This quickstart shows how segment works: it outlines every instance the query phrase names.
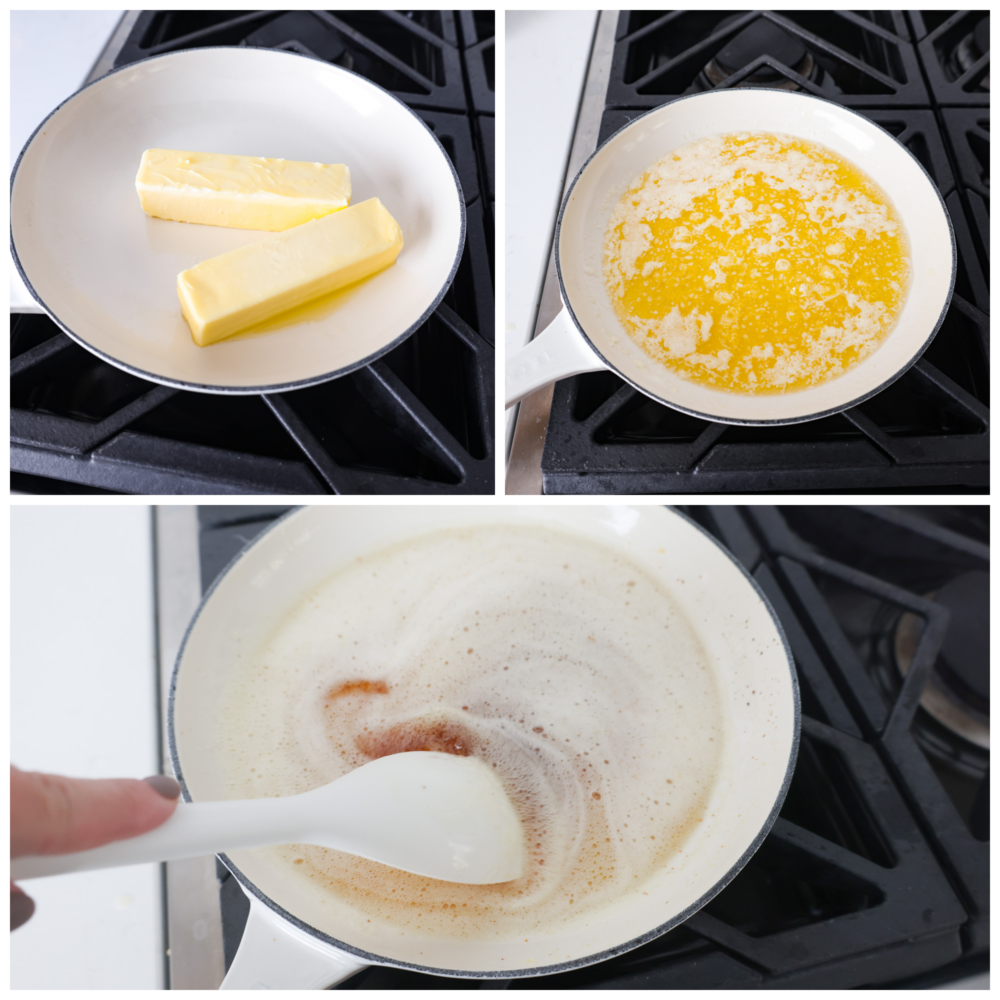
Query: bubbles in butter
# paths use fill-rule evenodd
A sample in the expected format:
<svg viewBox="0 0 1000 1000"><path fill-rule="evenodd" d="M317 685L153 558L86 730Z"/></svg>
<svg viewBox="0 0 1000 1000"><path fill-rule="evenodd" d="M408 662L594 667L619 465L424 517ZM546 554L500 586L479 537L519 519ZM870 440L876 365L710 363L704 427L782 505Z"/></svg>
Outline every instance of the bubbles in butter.
<svg viewBox="0 0 1000 1000"><path fill-rule="evenodd" d="M231 797L279 796L310 790L386 753L427 749L475 755L494 766L525 823L527 867L523 878L499 886L466 886L427 879L320 847L301 845L264 849L272 863L319 895L343 925L383 925L397 933L492 940L576 925L596 909L623 903L676 854L702 818L723 750L719 696L703 647L667 588L632 561L589 540L534 526L486 526L435 533L356 561L332 577L284 620L232 685L224 720L227 776Z"/></svg>

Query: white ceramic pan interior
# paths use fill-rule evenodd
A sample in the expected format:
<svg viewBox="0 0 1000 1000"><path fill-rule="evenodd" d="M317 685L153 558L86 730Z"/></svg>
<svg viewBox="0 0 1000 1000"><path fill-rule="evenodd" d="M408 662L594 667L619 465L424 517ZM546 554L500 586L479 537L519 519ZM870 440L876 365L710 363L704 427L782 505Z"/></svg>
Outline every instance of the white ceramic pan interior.
<svg viewBox="0 0 1000 1000"><path fill-rule="evenodd" d="M179 657L171 700L170 735L175 767L188 797L196 802L226 797L218 739L218 720L228 683L279 620L310 591L357 557L435 530L483 523L540 524L594 541L626 554L660 579L681 604L710 656L724 702L725 758L703 822L670 866L613 910L568 933L555 927L547 937L523 941L439 941L340 925L251 849L231 853L228 860L254 903L248 936L267 943L266 954L242 948L228 984L261 982L273 989L304 984L290 966L324 955L312 983L331 982L369 963L401 965L449 974L496 976L533 975L588 964L634 947L674 926L718 892L743 866L773 823L791 777L798 737L798 693L790 654L772 610L748 576L721 547L684 517L661 507L510 508L506 509L417 507L385 509L357 507L307 508L286 517L245 552L220 579L201 607ZM312 950L281 965L281 938L289 938L291 952L305 944ZM258 918L263 911L272 919L262 931Z"/></svg>
<svg viewBox="0 0 1000 1000"><path fill-rule="evenodd" d="M610 138L582 168L564 202L557 229L556 262L566 314L552 324L556 335L547 348L555 363L552 378L606 366L641 391L679 410L721 422L750 424L791 423L818 418L856 405L897 379L925 350L942 322L952 292L956 259L953 232L942 199L919 162L891 135L861 115L818 98L772 89L731 89L680 99L646 114ZM896 327L874 353L845 374L817 386L781 394L737 394L698 385L653 362L629 336L614 311L604 283L602 267L604 236L610 216L622 195L649 167L678 147L708 136L743 131L781 133L823 144L862 168L889 196L903 221L911 243L912 277L910 290ZM526 364L530 344L514 378L531 382L530 368L543 375L547 364ZM533 385L523 384L512 395L518 399L540 383L536 377Z"/></svg>
<svg viewBox="0 0 1000 1000"><path fill-rule="evenodd" d="M234 47L187 50L145 60L109 74L70 97L45 120L23 150L12 177L11 232L14 259L35 299L68 335L109 362L153 381L200 391L226 393L269 392L329 380L376 359L412 333L439 302L454 276L464 243L465 211L458 179L439 142L415 114L385 90L337 66L284 51ZM352 177L352 205L377 195L401 226L406 246L393 266L308 310L272 322L268 335L240 336L203 348L196 347L179 309L176 274L206 259L268 237L269 233L151 219L142 212L133 182L144 150L153 146L349 165Z"/></svg>

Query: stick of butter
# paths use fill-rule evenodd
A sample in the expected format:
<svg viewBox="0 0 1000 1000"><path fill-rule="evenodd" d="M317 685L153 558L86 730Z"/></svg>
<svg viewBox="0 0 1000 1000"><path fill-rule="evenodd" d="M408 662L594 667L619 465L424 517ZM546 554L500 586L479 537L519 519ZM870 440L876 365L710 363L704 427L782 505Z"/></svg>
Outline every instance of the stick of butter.
<svg viewBox="0 0 1000 1000"><path fill-rule="evenodd" d="M195 344L204 347L263 321L279 313L378 272L393 263L404 246L400 227L377 197L201 263L178 275L178 292L183 316L189 324Z"/></svg>
<svg viewBox="0 0 1000 1000"><path fill-rule="evenodd" d="M350 174L348 166L263 158L159 149L144 151L135 184L143 210L150 216L176 221L248 229L283 231L344 208L349 204L351 191Z"/></svg>

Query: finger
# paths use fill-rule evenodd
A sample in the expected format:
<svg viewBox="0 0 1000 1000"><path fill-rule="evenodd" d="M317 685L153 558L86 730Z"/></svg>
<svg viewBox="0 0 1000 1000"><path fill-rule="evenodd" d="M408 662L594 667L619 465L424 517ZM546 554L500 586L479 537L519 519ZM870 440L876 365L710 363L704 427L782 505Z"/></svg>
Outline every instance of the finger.
<svg viewBox="0 0 1000 1000"><path fill-rule="evenodd" d="M160 776L142 781L131 779L75 779L54 775L25 772L11 766L11 858L31 854L59 854L85 850L117 840L132 837L157 827L171 815L176 807L180 788L174 780Z"/></svg>
<svg viewBox="0 0 1000 1000"><path fill-rule="evenodd" d="M11 882L11 900L10 929L13 930L25 923L33 914L35 907L34 901Z"/></svg>

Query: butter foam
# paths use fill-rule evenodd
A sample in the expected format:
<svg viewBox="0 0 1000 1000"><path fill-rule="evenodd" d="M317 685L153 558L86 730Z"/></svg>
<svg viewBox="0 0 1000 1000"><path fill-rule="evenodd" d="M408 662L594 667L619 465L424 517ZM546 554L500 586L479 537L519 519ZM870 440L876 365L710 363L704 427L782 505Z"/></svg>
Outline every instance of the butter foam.
<svg viewBox="0 0 1000 1000"><path fill-rule="evenodd" d="M630 560L588 540L537 527L489 526L435 533L356 561L310 595L282 622L232 685L222 726L230 798L290 795L327 783L383 753L423 749L476 755L494 766L525 822L527 869L523 878L497 886L466 886L426 879L320 847L300 845L261 849L271 866L320 896L344 927L381 925L397 934L493 940L574 927L599 908L622 905L678 852L703 817L723 750L720 701L704 649L667 588Z"/></svg>

